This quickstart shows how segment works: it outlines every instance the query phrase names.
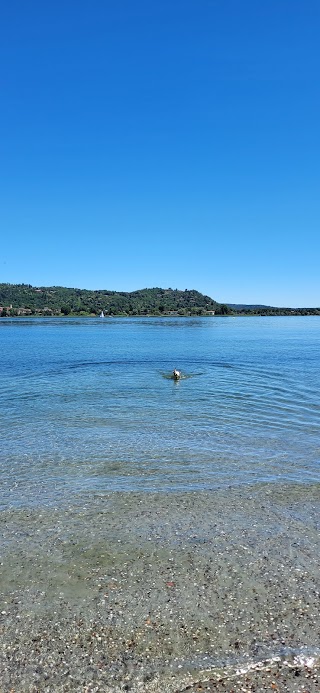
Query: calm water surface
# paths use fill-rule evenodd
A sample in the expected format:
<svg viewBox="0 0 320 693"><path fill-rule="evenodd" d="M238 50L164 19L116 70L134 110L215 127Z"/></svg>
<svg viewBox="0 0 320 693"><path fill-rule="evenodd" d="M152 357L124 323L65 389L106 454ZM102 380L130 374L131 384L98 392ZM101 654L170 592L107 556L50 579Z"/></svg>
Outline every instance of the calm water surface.
<svg viewBox="0 0 320 693"><path fill-rule="evenodd" d="M268 482L314 483L319 481L320 428L319 423L319 369L320 317L257 317L243 318L27 319L3 319L0 323L0 346L1 360L0 407L2 426L0 461L0 502L2 508L56 504L78 493L96 491L169 491L211 489ZM178 382L167 378L175 366L188 377Z"/></svg>
<svg viewBox="0 0 320 693"><path fill-rule="evenodd" d="M208 676L235 677L260 663L261 676L269 677L270 665L284 669L282 691L295 691L293 672L311 668L316 692L316 669L320 667L319 632L319 519L320 515L319 474L319 361L320 317L255 318L17 319L0 319L1 380L0 385L1 438L0 451L0 653L0 678L3 691L85 691L89 690L176 693ZM169 378L174 367L180 369L185 377L178 383Z"/></svg>

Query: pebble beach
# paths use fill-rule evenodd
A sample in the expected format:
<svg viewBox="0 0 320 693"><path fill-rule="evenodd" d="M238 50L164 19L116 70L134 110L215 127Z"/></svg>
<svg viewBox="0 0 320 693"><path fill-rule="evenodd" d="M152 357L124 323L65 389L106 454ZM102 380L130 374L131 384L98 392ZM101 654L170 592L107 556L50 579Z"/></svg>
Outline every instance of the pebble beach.
<svg viewBox="0 0 320 693"><path fill-rule="evenodd" d="M185 691L317 691L319 687L319 575L319 489L316 485L278 486L262 484L254 489L234 489L172 494L98 494L87 503L82 496L75 505L34 511L16 510L2 512L1 533L4 539L1 561L1 639L0 690L4 692L67 691L137 691L173 693Z"/></svg>

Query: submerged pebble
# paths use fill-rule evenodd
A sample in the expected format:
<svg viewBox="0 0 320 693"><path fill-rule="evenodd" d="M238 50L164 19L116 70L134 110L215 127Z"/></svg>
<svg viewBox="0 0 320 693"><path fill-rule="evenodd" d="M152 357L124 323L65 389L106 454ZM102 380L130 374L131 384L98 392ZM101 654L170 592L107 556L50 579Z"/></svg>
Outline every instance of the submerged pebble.
<svg viewBox="0 0 320 693"><path fill-rule="evenodd" d="M1 691L138 691L172 693L189 690L230 691L250 690L317 691L320 654L318 649L320 576L319 563L319 489L315 486L269 486L263 484L253 492L236 490L169 494L99 494L88 505L80 498L76 504L57 509L43 509L40 523L37 511L12 510L2 513L1 530L4 537L1 568L0 665Z"/></svg>

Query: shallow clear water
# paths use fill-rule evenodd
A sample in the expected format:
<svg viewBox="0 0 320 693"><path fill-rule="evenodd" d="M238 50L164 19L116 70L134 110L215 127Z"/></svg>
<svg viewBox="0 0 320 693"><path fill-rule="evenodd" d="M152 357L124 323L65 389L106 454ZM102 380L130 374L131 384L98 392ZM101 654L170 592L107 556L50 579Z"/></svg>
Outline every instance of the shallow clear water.
<svg viewBox="0 0 320 693"><path fill-rule="evenodd" d="M121 490L158 491L203 489L267 481L288 480L302 482L319 480L320 427L319 418L319 368L320 318L314 317L253 318L137 319L5 319L0 322L0 348L1 358L0 409L2 422L0 503L2 507L58 502L73 493L91 490ZM177 382L167 378L175 366L189 377Z"/></svg>
<svg viewBox="0 0 320 693"><path fill-rule="evenodd" d="M0 447L0 676L4 690L86 690L91 681L105 692L122 690L175 693L207 673L227 676L230 666L246 670L262 659L262 675L268 675L271 659L288 670L288 658L308 657L314 669L320 662L318 642L320 585L319 372L320 318L314 317L254 318L136 319L0 319L1 382L0 387L1 442ZM173 367L183 371L180 382L171 379ZM69 668L61 665L62 651ZM291 682L283 691L296 690Z"/></svg>

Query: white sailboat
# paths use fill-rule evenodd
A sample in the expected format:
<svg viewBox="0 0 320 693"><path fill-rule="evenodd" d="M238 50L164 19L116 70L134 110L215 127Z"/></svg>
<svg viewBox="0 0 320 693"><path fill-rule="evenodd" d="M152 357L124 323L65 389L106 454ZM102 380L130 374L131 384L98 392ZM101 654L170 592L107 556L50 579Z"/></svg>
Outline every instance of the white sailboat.
<svg viewBox="0 0 320 693"><path fill-rule="evenodd" d="M103 311L102 310L99 317L101 318L104 318L105 316Z"/></svg>

